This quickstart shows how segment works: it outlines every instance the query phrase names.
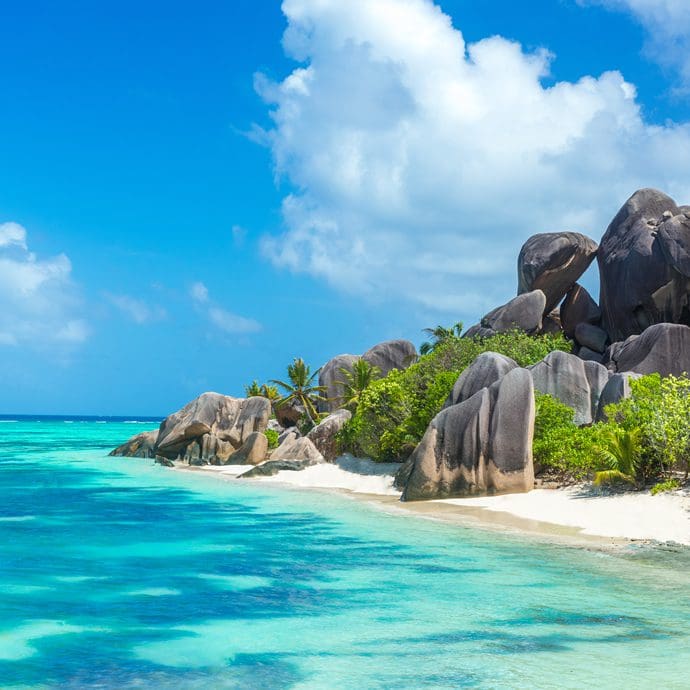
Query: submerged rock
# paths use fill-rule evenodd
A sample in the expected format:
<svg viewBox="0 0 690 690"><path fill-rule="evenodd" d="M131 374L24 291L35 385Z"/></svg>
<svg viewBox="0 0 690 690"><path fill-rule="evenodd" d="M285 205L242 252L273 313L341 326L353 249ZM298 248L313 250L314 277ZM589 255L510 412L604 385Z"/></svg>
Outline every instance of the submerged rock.
<svg viewBox="0 0 690 690"><path fill-rule="evenodd" d="M545 293L546 303L543 314L555 308L593 261L598 248L597 242L581 234L573 232L541 233L530 237L521 249L518 260L518 295L538 289Z"/></svg>
<svg viewBox="0 0 690 690"><path fill-rule="evenodd" d="M120 446L109 453L110 456L122 456L146 458L153 458L156 456L155 449L156 441L158 437L158 430L154 430L137 434Z"/></svg>
<svg viewBox="0 0 690 690"><path fill-rule="evenodd" d="M530 373L524 369L518 368L510 371L490 387L482 389L463 402L445 409L433 419L421 441L404 467L396 481L404 484L402 499L408 501L439 498L529 491L533 488L534 480L532 449L535 410L534 391Z"/></svg>

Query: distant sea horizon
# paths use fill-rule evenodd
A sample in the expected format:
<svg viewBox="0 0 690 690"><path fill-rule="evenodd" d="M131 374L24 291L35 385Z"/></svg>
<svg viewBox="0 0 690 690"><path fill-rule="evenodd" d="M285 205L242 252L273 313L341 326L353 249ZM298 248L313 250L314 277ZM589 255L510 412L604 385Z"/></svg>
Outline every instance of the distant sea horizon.
<svg viewBox="0 0 690 690"><path fill-rule="evenodd" d="M58 422L62 421L67 422L94 422L131 423L135 424L144 423L159 423L166 417L163 415L67 415L43 414L0 414L0 422Z"/></svg>

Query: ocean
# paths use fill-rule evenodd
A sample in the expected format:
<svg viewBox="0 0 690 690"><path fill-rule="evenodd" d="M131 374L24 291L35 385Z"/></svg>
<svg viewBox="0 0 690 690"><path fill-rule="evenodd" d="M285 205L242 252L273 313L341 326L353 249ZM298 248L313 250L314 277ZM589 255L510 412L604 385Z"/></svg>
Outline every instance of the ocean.
<svg viewBox="0 0 690 690"><path fill-rule="evenodd" d="M533 539L390 513L353 496L239 480L224 483L212 477L171 471L146 460L107 457L107 452L136 432L157 427L152 420L2 418L0 425L0 686L1 690L102 688L115 689L264 689L571 688L690 688L690 560L687 549L633 545L620 554L543 543Z"/></svg>

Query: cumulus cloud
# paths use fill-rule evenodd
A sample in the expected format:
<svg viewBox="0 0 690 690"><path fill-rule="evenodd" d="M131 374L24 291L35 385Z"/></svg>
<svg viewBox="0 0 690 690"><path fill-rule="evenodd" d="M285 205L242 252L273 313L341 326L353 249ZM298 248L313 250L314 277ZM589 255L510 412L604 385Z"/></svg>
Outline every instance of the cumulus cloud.
<svg viewBox="0 0 690 690"><path fill-rule="evenodd" d="M644 26L648 34L645 50L649 57L664 66L678 70L681 81L681 91L690 92L690 6L687 0L588 0L590 4L600 4L611 9L629 11Z"/></svg>
<svg viewBox="0 0 690 690"><path fill-rule="evenodd" d="M67 256L63 254L50 258L40 259L29 250L26 230L18 223L2 223L0 227L0 345L18 345L73 344L83 342L90 333L86 322L76 316L78 301L71 279L71 264Z"/></svg>
<svg viewBox="0 0 690 690"><path fill-rule="evenodd" d="M204 283L200 282L195 282L190 288L189 292L192 299L212 324L220 330L227 334L244 335L260 331L262 327L258 321L235 314L214 304L210 298L208 289Z"/></svg>
<svg viewBox="0 0 690 690"><path fill-rule="evenodd" d="M301 64L277 84L258 74L255 87L269 105L273 126L260 134L272 149L277 177L287 180L293 190L283 199L284 234L264 239L264 253L279 266L321 277L344 291L377 299L414 302L425 307L471 318L511 296L515 291L514 265L520 245L532 233L570 229L588 233L597 239L621 203L639 186L656 186L687 200L690 196L690 125L649 126L643 119L634 88L618 71L545 86L554 55L544 49L528 53L518 44L495 35L470 45L441 9L429 0L283 0L288 25L283 41L286 52Z"/></svg>
<svg viewBox="0 0 690 690"><path fill-rule="evenodd" d="M148 304L143 300L126 295L114 294L106 293L106 298L118 309L134 322L138 324L144 324L152 321L156 321L166 318L166 311L161 307Z"/></svg>

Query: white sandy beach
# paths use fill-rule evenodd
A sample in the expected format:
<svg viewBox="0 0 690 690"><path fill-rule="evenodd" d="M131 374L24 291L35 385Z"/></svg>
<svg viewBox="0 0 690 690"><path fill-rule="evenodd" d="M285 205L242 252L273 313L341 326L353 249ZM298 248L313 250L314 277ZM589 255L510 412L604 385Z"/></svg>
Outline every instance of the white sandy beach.
<svg viewBox="0 0 690 690"><path fill-rule="evenodd" d="M563 535L566 527L568 534L622 540L647 540L677 543L690 546L690 494L680 491L653 496L648 492L632 492L610 496L593 494L586 485L560 489L536 489L528 493L475 498L447 499L419 503L399 504L400 508L419 515L457 521L469 516L494 528L504 526L513 530ZM345 457L332 464L315 465L299 472L283 471L272 477L258 478L251 481L275 483L310 489L343 491L372 498L377 497L389 507L400 494L393 486L393 473L398 465L382 465L368 461ZM248 469L247 465L214 467L194 468L230 481Z"/></svg>

